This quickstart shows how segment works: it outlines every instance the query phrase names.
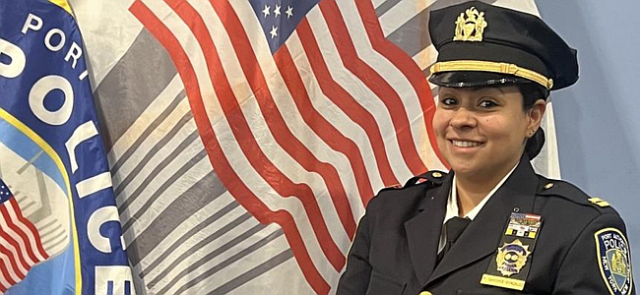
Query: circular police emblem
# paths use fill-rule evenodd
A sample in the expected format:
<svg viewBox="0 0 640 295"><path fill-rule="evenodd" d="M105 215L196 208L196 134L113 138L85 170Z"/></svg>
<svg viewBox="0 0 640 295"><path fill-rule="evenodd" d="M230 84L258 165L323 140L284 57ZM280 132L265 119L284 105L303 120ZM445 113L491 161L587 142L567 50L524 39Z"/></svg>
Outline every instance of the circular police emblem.
<svg viewBox="0 0 640 295"><path fill-rule="evenodd" d="M595 233L595 237L596 241L598 260L602 276L612 295L625 295L629 294L632 288L631 262L630 259L628 242L622 232L614 228L606 228Z"/></svg>
<svg viewBox="0 0 640 295"><path fill-rule="evenodd" d="M510 276L519 273L522 268L526 263L528 256L532 253L528 251L529 245L524 246L520 240L516 240L511 243L505 243L502 247L498 249L498 253L496 257L497 269L503 276Z"/></svg>

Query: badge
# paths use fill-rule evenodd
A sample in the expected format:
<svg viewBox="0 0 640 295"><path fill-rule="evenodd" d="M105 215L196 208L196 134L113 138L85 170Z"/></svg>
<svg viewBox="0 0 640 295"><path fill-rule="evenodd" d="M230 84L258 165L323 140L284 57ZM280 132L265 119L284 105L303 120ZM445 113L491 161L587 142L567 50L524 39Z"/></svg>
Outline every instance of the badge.
<svg viewBox="0 0 640 295"><path fill-rule="evenodd" d="M529 246L525 245L524 246L520 240L515 240L514 242L509 244L505 243L504 246L498 249L498 253L496 257L497 270L504 276L508 277L512 275L518 274L527 261L528 256L532 253L528 250Z"/></svg>
<svg viewBox="0 0 640 295"><path fill-rule="evenodd" d="M609 290L612 295L628 295L633 287L630 256L628 243L622 232L614 228L605 228L595 233L596 247L597 249L598 261L602 276Z"/></svg>
<svg viewBox="0 0 640 295"><path fill-rule="evenodd" d="M484 30L488 25L484 17L484 12L479 12L475 7L471 7L464 12L460 14L456 21L456 26L455 35L452 41L482 41L484 32Z"/></svg>
<svg viewBox="0 0 640 295"><path fill-rule="evenodd" d="M495 257L491 262L486 272L482 277L481 284L523 291L530 267L530 259L536 243L542 223L541 216L533 214L517 213L513 212L511 216L497 250Z"/></svg>

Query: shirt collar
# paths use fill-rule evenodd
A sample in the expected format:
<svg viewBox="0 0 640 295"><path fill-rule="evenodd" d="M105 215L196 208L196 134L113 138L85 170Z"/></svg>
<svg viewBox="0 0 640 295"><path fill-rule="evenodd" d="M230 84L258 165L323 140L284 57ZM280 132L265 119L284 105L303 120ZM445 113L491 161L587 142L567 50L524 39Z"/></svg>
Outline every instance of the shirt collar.
<svg viewBox="0 0 640 295"><path fill-rule="evenodd" d="M458 209L457 198L456 175L454 174L451 188L447 204L445 217L443 221L443 224L450 219L458 216L459 208ZM473 220L481 210L487 202L504 183L513 172L519 163L519 161L488 194L484 197L482 201L475 206L472 210L467 213L464 217Z"/></svg>

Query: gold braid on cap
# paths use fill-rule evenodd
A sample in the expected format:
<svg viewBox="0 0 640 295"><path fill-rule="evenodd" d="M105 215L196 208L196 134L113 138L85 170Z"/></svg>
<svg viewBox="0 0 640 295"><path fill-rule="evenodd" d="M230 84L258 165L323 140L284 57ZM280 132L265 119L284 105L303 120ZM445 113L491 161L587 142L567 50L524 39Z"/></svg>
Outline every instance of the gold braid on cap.
<svg viewBox="0 0 640 295"><path fill-rule="evenodd" d="M508 74L534 81L549 90L553 87L553 79L547 77L534 71L520 67L514 64L485 61L469 60L460 60L456 61L436 62L430 69L431 74L443 72L460 71L477 71L497 73L504 74Z"/></svg>

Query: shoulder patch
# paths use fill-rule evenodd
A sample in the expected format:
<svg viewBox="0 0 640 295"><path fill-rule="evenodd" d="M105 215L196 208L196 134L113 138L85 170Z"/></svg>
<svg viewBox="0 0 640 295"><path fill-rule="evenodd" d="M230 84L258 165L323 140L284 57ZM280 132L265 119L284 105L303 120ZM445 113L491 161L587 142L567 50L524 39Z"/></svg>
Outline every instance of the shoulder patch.
<svg viewBox="0 0 640 295"><path fill-rule="evenodd" d="M629 245L626 238L622 232L615 228L606 228L594 233L597 252L597 258L602 277L609 290L612 295L629 295L633 287L633 283Z"/></svg>

